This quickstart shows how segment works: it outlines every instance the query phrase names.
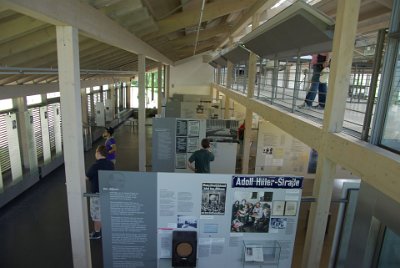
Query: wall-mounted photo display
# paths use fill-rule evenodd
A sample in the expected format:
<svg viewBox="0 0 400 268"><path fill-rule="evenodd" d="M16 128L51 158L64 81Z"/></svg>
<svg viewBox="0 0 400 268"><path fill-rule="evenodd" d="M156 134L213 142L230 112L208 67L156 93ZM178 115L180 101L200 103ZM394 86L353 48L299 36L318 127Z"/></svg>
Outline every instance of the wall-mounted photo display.
<svg viewBox="0 0 400 268"><path fill-rule="evenodd" d="M202 183L202 196L201 215L225 215L226 194L227 184L221 183Z"/></svg>
<svg viewBox="0 0 400 268"><path fill-rule="evenodd" d="M297 210L298 202L296 201L286 201L284 215L287 216L296 216L297 212Z"/></svg>
<svg viewBox="0 0 400 268"><path fill-rule="evenodd" d="M272 214L274 216L282 216L284 215L285 201L273 201Z"/></svg>
<svg viewBox="0 0 400 268"><path fill-rule="evenodd" d="M175 167L177 169L186 169L187 165L187 158L186 153L182 153L184 154L176 154L175 161L176 159L175 164L176 162Z"/></svg>
<svg viewBox="0 0 400 268"><path fill-rule="evenodd" d="M271 218L271 224L270 224L272 229L286 229L287 223L287 218Z"/></svg>
<svg viewBox="0 0 400 268"><path fill-rule="evenodd" d="M191 137L197 137L199 136L200 128L200 121L196 120L190 120L188 121L187 130L187 135Z"/></svg>
<svg viewBox="0 0 400 268"><path fill-rule="evenodd" d="M273 192L257 192L239 191L235 191L234 196L234 202L232 206L231 232L254 232L269 233L269 225L271 213L272 201L273 196Z"/></svg>
<svg viewBox="0 0 400 268"><path fill-rule="evenodd" d="M207 120L206 123L206 137L214 142L231 142L237 140L239 124L240 123L236 120Z"/></svg>
<svg viewBox="0 0 400 268"><path fill-rule="evenodd" d="M188 153L192 153L199 149L199 138L197 137L188 137L187 140L187 151Z"/></svg>
<svg viewBox="0 0 400 268"><path fill-rule="evenodd" d="M187 137L176 137L176 153L186 153L187 151Z"/></svg>
<svg viewBox="0 0 400 268"><path fill-rule="evenodd" d="M176 136L187 136L187 120L177 120L176 123Z"/></svg>
<svg viewBox="0 0 400 268"><path fill-rule="evenodd" d="M177 228L182 229L197 229L198 221L197 217L189 215L177 215Z"/></svg>

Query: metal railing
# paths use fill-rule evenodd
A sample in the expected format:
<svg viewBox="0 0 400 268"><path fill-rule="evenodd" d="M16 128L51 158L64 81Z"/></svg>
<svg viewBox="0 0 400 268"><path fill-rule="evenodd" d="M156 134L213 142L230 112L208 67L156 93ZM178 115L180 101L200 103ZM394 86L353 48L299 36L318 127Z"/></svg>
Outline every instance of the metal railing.
<svg viewBox="0 0 400 268"><path fill-rule="evenodd" d="M299 59L295 59L274 61L263 59L257 64L257 72L255 81L254 98L280 107L286 109L291 112L299 114L321 124L324 117L324 111L323 107L325 103L319 103L319 99L327 97L327 92L316 92L315 99L308 99L312 107L302 107L305 101L307 94L312 86L311 79L313 72L309 60ZM343 127L345 132L360 139L362 133L368 98L373 98L374 105L376 96L369 96L372 71L372 65L354 63L352 67L346 103ZM247 64L241 63L234 66L232 74L232 84L230 89L246 94L248 81ZM224 73L221 72L221 81L226 81L226 68ZM327 91L329 90L329 81L327 87Z"/></svg>

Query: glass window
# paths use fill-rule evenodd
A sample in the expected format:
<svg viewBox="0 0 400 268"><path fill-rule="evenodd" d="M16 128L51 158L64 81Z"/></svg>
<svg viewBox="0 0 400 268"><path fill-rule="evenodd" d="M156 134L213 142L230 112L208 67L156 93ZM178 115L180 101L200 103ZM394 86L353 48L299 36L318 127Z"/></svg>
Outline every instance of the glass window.
<svg viewBox="0 0 400 268"><path fill-rule="evenodd" d="M13 102L11 98L10 99L6 99L0 100L0 109L1 111L8 110L12 109L13 107Z"/></svg>
<svg viewBox="0 0 400 268"><path fill-rule="evenodd" d="M53 98L57 98L60 97L60 92L54 92L50 93L47 93L47 98L49 99Z"/></svg>
<svg viewBox="0 0 400 268"><path fill-rule="evenodd" d="M400 152L400 46L399 48L396 60L391 83L390 98L388 105L388 109L386 115L381 144L396 151Z"/></svg>
<svg viewBox="0 0 400 268"><path fill-rule="evenodd" d="M93 86L93 91L99 91L100 90L100 86L95 86L94 88Z"/></svg>
<svg viewBox="0 0 400 268"><path fill-rule="evenodd" d="M109 88L110 87L106 84L102 86L103 88L103 90L108 90Z"/></svg>
<svg viewBox="0 0 400 268"><path fill-rule="evenodd" d="M399 236L387 227L386 229L382 246L380 253L378 267L381 268L395 268L400 267L400 236Z"/></svg>
<svg viewBox="0 0 400 268"><path fill-rule="evenodd" d="M86 94L90 94L91 90L90 87L87 87L86 90Z"/></svg>
<svg viewBox="0 0 400 268"><path fill-rule="evenodd" d="M30 105L38 104L42 102L42 98L40 94L36 95L28 96L26 97L27 101L27 105L29 106Z"/></svg>

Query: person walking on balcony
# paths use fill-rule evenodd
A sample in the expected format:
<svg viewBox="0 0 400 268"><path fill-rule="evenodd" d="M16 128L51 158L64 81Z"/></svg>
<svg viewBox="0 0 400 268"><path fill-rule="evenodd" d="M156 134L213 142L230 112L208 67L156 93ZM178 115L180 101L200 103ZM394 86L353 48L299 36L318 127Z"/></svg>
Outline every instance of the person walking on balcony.
<svg viewBox="0 0 400 268"><path fill-rule="evenodd" d="M313 71L311 81L311 85L309 90L302 105L298 106L298 108L302 109L315 108L320 109L324 109L326 100L327 89L327 85L326 81L320 81L321 74L323 74L323 70L329 66L329 53L320 53L312 56L311 64ZM317 94L318 91L318 100L319 104L313 108L312 104Z"/></svg>

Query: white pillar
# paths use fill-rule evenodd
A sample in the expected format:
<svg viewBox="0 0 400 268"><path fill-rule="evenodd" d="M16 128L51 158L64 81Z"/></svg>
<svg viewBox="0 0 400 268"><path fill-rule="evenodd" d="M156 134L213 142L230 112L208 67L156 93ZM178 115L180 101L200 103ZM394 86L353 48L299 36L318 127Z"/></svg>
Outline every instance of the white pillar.
<svg viewBox="0 0 400 268"><path fill-rule="evenodd" d="M138 133L139 155L139 171L144 172L146 171L146 138L145 119L146 115L145 114L145 56L139 53L138 58L138 73L139 95L138 121Z"/></svg>
<svg viewBox="0 0 400 268"><path fill-rule="evenodd" d="M110 96L111 102L112 116L113 120L115 117L117 105L117 88L115 83L113 83L110 87ZM92 109L94 109L93 107Z"/></svg>
<svg viewBox="0 0 400 268"><path fill-rule="evenodd" d="M150 78L151 76L151 100L154 101L154 72L152 72Z"/></svg>
<svg viewBox="0 0 400 268"><path fill-rule="evenodd" d="M63 124L64 156L68 205L73 262L75 268L86 268L92 266L91 261L89 238L87 202L83 195L86 187L83 148L82 125L82 118L80 84L79 48L78 35L78 30L70 26L56 26L60 95Z"/></svg>
<svg viewBox="0 0 400 268"><path fill-rule="evenodd" d="M243 142L242 174L248 174L249 172L250 148L251 144L252 124L253 116L253 112L249 107L245 107L245 130ZM252 99L254 96L254 92L256 73L257 55L250 51L248 69L247 93L247 98ZM258 26L259 22L259 14L255 14L252 19L252 31Z"/></svg>
<svg viewBox="0 0 400 268"><path fill-rule="evenodd" d="M166 90L165 94L166 102L168 102L169 95L170 89L170 65L167 65L166 68L166 77L165 75L166 83Z"/></svg>
<svg viewBox="0 0 400 268"><path fill-rule="evenodd" d="M224 113L224 118L225 120L229 120L231 116L230 111L231 101L229 96L225 95Z"/></svg>
<svg viewBox="0 0 400 268"><path fill-rule="evenodd" d="M226 80L227 82L226 87L229 89L231 89L232 85L232 81L233 77L232 78L233 68L233 63L229 61L227 61L227 80Z"/></svg>
<svg viewBox="0 0 400 268"><path fill-rule="evenodd" d="M163 97L162 90L162 71L162 65L160 62L158 65L158 78L157 82L158 92L158 114L161 115L162 107L162 101Z"/></svg>
<svg viewBox="0 0 400 268"><path fill-rule="evenodd" d="M37 154L36 149L32 124L29 117L29 112L27 108L27 103L25 97L19 97L14 99L14 106L16 106L18 111L17 116L18 127L20 148L22 153L22 163L24 167L29 169L32 171L37 170L38 164Z"/></svg>
<svg viewBox="0 0 400 268"><path fill-rule="evenodd" d="M349 87L353 49L342 49L345 48L353 48L355 40L358 18L358 14L360 7L360 0L346 1L348 0L338 0L335 30L333 41L332 60L330 72L329 88L324 115L324 120L323 124L324 136L329 135L329 133L341 132L343 123L347 91ZM325 233L333 189L333 177L335 173L336 165L323 155L318 160L317 172L314 184L313 195L317 198L317 202L311 205L309 220L304 247L302 263L302 267L319 267L323 248ZM322 144L327 147L332 145L324 141L324 137L322 137Z"/></svg>
<svg viewBox="0 0 400 268"><path fill-rule="evenodd" d="M127 109L130 109L131 107L131 82L129 78L127 81L126 79L126 105Z"/></svg>
<svg viewBox="0 0 400 268"><path fill-rule="evenodd" d="M81 94L82 116L82 121L85 126L88 126L89 124L88 104L88 103L86 91L86 88L82 88L81 90Z"/></svg>

